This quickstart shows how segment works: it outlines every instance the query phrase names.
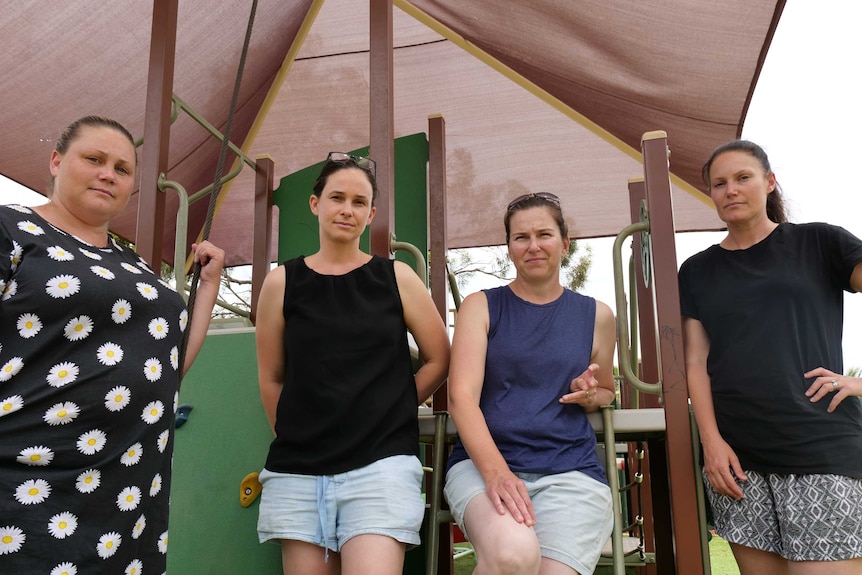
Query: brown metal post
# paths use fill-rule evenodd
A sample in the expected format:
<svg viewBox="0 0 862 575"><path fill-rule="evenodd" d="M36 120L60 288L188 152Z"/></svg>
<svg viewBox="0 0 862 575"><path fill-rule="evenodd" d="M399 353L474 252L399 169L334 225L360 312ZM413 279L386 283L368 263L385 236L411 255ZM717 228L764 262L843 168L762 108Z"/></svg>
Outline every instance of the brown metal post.
<svg viewBox="0 0 862 575"><path fill-rule="evenodd" d="M394 229L394 113L393 78L393 0L369 0L370 10L370 50L369 54L370 78L370 155L375 161L377 166L378 197L375 204L376 212L370 231L370 250L372 254L391 258L390 245L390 235Z"/></svg>
<svg viewBox="0 0 862 575"><path fill-rule="evenodd" d="M428 121L429 135L428 181L429 209L429 242L430 282L432 298L444 322L447 323L448 310L447 299L447 288L448 284L446 260L447 253L446 192L446 166L445 121L440 114L430 116ZM450 575L454 572L452 524L446 522L438 525L437 575ZM433 394L433 407L435 412L448 410L448 397L446 382ZM434 445L434 449L446 449L446 443Z"/></svg>
<svg viewBox="0 0 862 575"><path fill-rule="evenodd" d="M431 115L428 120L429 132L429 163L428 182L429 224L428 228L429 242L430 282L432 298L438 311L443 319L444 324L448 324L447 288L448 284L446 260L448 247L446 238L447 232L446 209L446 166L445 121L441 115ZM448 409L448 403L446 383L434 393L433 404L435 411L444 411Z"/></svg>
<svg viewBox="0 0 862 575"><path fill-rule="evenodd" d="M642 496L637 504L644 519L645 551L656 553L656 564L647 564L641 571L647 575L674 573L672 529L669 498L667 494L654 489L653 474L660 474L659 484L667 485L667 471L664 458L655 457L655 465L651 465L653 451L657 457L660 449L655 445L664 440L648 440L642 465L644 475L641 490ZM654 304L651 286L646 285L642 262L643 255L641 234L634 234L633 239L634 269L637 291L633 296L637 298L639 336L641 355L639 375L642 380L648 382L659 382L659 374L656 342ZM644 178L629 179L630 214L632 223L640 222L641 203L646 197ZM639 407L646 408L661 407L658 395L640 393Z"/></svg>
<svg viewBox="0 0 862 575"><path fill-rule="evenodd" d="M693 443L685 369L679 297L671 191L669 175L667 137L664 132L650 132L643 136L642 145L647 203L649 211L654 288L659 342L659 356L666 424L666 441L670 486L670 493L677 573L681 575L695 575L709 572L708 556L704 557L698 513Z"/></svg>
<svg viewBox="0 0 862 575"><path fill-rule="evenodd" d="M178 0L154 0L145 115L144 138L142 154L141 182L139 198L135 244L137 253L158 272L162 259L162 245L164 226L165 196L158 188L159 175L167 172L169 157L170 119L177 25ZM181 265L182 261L174 264Z"/></svg>
<svg viewBox="0 0 862 575"><path fill-rule="evenodd" d="M263 282L270 268L271 258L272 223L272 213L274 170L274 160L269 156L260 156L255 159L255 169L256 173L255 182L253 244L251 311L250 316L252 324L256 326L256 313L259 297Z"/></svg>

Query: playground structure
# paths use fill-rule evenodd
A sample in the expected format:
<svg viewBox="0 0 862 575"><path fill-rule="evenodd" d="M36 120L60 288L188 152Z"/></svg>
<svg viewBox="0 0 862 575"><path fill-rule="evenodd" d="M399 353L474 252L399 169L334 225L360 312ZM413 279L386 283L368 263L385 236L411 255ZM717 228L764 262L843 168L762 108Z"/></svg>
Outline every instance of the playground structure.
<svg viewBox="0 0 862 575"><path fill-rule="evenodd" d="M620 356L631 360L625 378L660 383L661 410L624 415L607 409L594 425L608 448L608 462L616 463L617 441L643 441L647 446L647 480L641 505L650 521L643 557L637 554L645 573L709 573L703 522L699 516L695 447L684 374L673 237L680 204L695 204L683 229L705 229L715 223L696 219L705 203L688 197L695 187L668 171L667 135L650 132L643 140L642 150L627 158L643 175L629 182L629 212L623 218L635 226L634 261L647 263L633 266L636 326L619 343ZM188 428L178 431L173 499L171 568L180 572L266 572L278 563L275 547L257 547L250 517L255 511L238 507L236 493L242 475L260 465L263 458L254 459L255 449L265 449L268 433L262 411L254 412L257 399L256 377L240 354L250 340L246 333L212 335L199 360L209 371L195 367L180 399L196 406ZM199 235L194 222L184 234L182 218L177 219L174 249L169 258L164 257L163 243L166 196L155 190L176 189L179 207L185 204L182 187L164 176L170 172L168 148L174 111L191 111L172 91L178 8L176 2L154 1L140 199L137 206L137 250L152 263L166 258L178 263L184 260L183 240ZM396 166L393 75L392 0L370 0L370 20L368 141L381 175L378 214L370 231L370 252L388 257L408 233L396 224ZM446 271L444 266L453 211L450 196L446 115L434 115L427 119L427 246L418 251L429 255L430 271L428 282L440 312L446 317ZM437 461L429 478L429 522L422 568L426 573L451 573L451 526L439 513L439 461L452 430L447 426L445 389L434 396L434 414L423 418L423 433L432 447L428 459ZM254 213L253 236L253 282L255 295L273 258L272 212L275 162L234 145L237 164L254 167ZM223 431L240 422L245 427L232 438L197 432L195 427ZM499 228L493 197L486 198L482 218ZM431 2L395 2L404 10L433 9ZM765 51L783 2L776 3L763 46ZM622 188L622 179L638 173L616 169L614 181L605 185ZM217 403L219 388L232 395L232 411ZM238 477L228 476L211 462L227 462L237 468ZM623 385L623 406L638 405L628 385ZM641 399L639 407L658 409L656 395ZM204 373L228 387L207 389ZM243 369L226 382L227 363ZM194 201L207 195L200 193L190 196L191 212L201 211ZM210 135L222 138L218 130L208 123L203 126ZM647 423L625 421L639 416L652 417ZM619 574L625 560L619 554L614 567ZM574 198L561 194L566 205L576 205ZM622 534L620 524L614 538L619 548ZM222 441L239 441L239 448L232 448ZM220 338L232 338L229 344L214 343ZM246 454L246 459L233 458L236 453ZM625 321L617 331L627 333ZM312 10L323 2L309 2ZM260 559L266 566L252 567ZM713 133L712 139L728 139Z"/></svg>

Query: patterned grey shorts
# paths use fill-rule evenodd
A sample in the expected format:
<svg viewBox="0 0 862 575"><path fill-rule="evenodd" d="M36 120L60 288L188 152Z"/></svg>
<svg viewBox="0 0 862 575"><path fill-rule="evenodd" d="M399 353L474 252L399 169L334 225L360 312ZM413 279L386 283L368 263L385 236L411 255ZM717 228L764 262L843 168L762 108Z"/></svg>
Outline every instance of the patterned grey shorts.
<svg viewBox="0 0 862 575"><path fill-rule="evenodd" d="M748 482L737 482L745 495L741 501L719 494L705 480L707 496L712 507L717 534L730 542L778 554L791 561L832 561L862 557L862 479L836 475L805 475L763 474L746 470Z"/></svg>

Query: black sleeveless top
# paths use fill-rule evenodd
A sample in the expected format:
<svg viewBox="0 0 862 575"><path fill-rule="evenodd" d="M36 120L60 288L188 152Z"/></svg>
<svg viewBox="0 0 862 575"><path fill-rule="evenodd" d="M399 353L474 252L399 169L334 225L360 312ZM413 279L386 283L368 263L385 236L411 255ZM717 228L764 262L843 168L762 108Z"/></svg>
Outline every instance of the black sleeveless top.
<svg viewBox="0 0 862 575"><path fill-rule="evenodd" d="M317 475L330 475L356 469L392 455L418 455L417 395L408 345L406 326L396 281L393 261L375 255L368 263L343 275L321 275L307 267L302 257L286 262L286 281L284 302L285 332L285 380L277 408L276 437L270 448L265 468L275 472Z"/></svg>

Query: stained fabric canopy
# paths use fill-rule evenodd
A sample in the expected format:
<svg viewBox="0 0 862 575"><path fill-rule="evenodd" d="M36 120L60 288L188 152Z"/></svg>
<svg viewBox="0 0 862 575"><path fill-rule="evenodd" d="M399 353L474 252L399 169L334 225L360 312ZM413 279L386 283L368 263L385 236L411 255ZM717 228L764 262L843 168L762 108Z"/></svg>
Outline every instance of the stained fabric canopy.
<svg viewBox="0 0 862 575"><path fill-rule="evenodd" d="M448 246L465 247L504 243L501 217L508 200L522 193L544 191L560 195L574 237L612 236L629 223L627 180L642 174L638 150L642 133L660 129L668 133L677 232L721 228L700 182L700 165L715 146L740 134L750 99L784 1L624 0L394 0L394 112L396 137L426 131L428 115L441 113L446 121ZM152 4L133 0L57 2L38 0L10 3L0 14L2 89L0 93L0 173L44 194L48 178L47 162L58 131L77 117L94 113L116 118L137 135L143 134ZM363 0L260 0L231 139L254 157L265 153L275 159L276 179L324 158L329 150L352 150L369 144L369 6ZM186 0L179 4L174 92L217 128L224 129L251 2ZM194 192L213 182L219 143L182 113L171 128L169 177ZM222 191L210 238L227 249L230 266L251 262L253 174L247 170ZM134 242L137 194L111 229ZM168 191L164 259L172 261L176 198ZM206 200L193 205L190 240L197 236L207 209Z"/></svg>

